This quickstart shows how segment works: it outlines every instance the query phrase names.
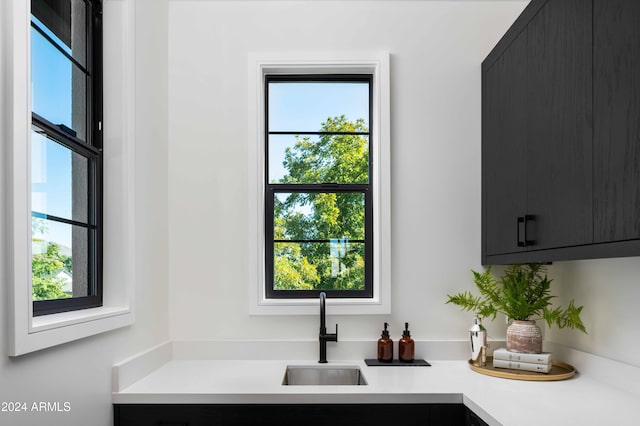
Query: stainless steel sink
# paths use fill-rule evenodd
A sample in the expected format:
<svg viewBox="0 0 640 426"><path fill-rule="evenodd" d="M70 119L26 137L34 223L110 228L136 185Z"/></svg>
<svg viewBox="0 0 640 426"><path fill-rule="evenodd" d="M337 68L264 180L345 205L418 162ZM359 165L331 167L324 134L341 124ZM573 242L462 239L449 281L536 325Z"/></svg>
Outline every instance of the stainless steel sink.
<svg viewBox="0 0 640 426"><path fill-rule="evenodd" d="M368 385L358 366L287 366L282 384L283 385Z"/></svg>

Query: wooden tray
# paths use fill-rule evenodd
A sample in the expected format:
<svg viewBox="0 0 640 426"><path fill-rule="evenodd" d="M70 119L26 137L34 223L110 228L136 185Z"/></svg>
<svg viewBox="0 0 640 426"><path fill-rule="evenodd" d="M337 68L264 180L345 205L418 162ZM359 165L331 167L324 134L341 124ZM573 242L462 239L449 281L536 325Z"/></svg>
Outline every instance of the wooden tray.
<svg viewBox="0 0 640 426"><path fill-rule="evenodd" d="M543 373L509 369L497 368L493 367L493 357L487 357L487 362L484 367L476 366L470 359L468 362L471 369L476 372L495 377L518 380L539 381L552 381L565 380L574 376L576 372L574 367L565 363L557 361L552 361L552 369L548 374Z"/></svg>

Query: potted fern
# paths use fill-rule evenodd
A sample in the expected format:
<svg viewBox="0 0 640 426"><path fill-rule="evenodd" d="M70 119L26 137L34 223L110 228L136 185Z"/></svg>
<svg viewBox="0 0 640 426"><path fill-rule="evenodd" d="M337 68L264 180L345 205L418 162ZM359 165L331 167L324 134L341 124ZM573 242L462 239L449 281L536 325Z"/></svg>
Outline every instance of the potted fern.
<svg viewBox="0 0 640 426"><path fill-rule="evenodd" d="M547 277L545 265L539 264L526 264L524 265L511 265L506 268L504 275L497 280L491 274L490 266L482 273L472 271L480 296L474 296L469 290L449 297L447 303L455 304L465 311L473 311L478 317L495 319L497 313L502 313L512 321L507 330L507 350L525 353L540 353L542 349L542 334L535 321L543 318L549 326L555 325L561 328L577 329L586 334L586 330L580 316L583 306L575 306L573 299L566 308L558 307L552 309L551 300L555 297L550 294L551 279Z"/></svg>

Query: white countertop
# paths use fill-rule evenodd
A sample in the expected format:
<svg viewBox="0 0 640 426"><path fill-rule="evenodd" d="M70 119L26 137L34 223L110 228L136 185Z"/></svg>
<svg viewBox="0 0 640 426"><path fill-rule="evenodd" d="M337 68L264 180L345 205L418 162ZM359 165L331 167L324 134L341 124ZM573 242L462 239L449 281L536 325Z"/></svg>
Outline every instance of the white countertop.
<svg viewBox="0 0 640 426"><path fill-rule="evenodd" d="M640 401L638 396L581 374L565 381L533 382L495 378L473 372L465 361L446 361L428 360L432 367L368 367L363 360L330 361L328 366L359 366L369 385L363 386L287 386L281 385L287 365L318 365L315 360L248 360L170 359L149 370L148 374L130 384L121 383L121 387L113 392L113 404L162 403L204 403L215 404L238 403L337 403L463 403L491 425L522 426L580 425L584 426L609 424L619 426L640 424L635 405Z"/></svg>

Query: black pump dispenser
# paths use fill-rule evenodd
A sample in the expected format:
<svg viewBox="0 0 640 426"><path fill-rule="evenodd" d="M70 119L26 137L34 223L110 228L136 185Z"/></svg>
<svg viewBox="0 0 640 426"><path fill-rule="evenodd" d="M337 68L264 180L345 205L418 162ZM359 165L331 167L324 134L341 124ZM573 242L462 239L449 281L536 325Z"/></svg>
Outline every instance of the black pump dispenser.
<svg viewBox="0 0 640 426"><path fill-rule="evenodd" d="M406 322L405 325L405 330L403 332L402 336L405 337L411 337L410 332L408 328L408 322Z"/></svg>
<svg viewBox="0 0 640 426"><path fill-rule="evenodd" d="M389 338L390 335L388 329L388 324L386 321L384 324L384 329L382 331L381 337L386 338L384 337Z"/></svg>

